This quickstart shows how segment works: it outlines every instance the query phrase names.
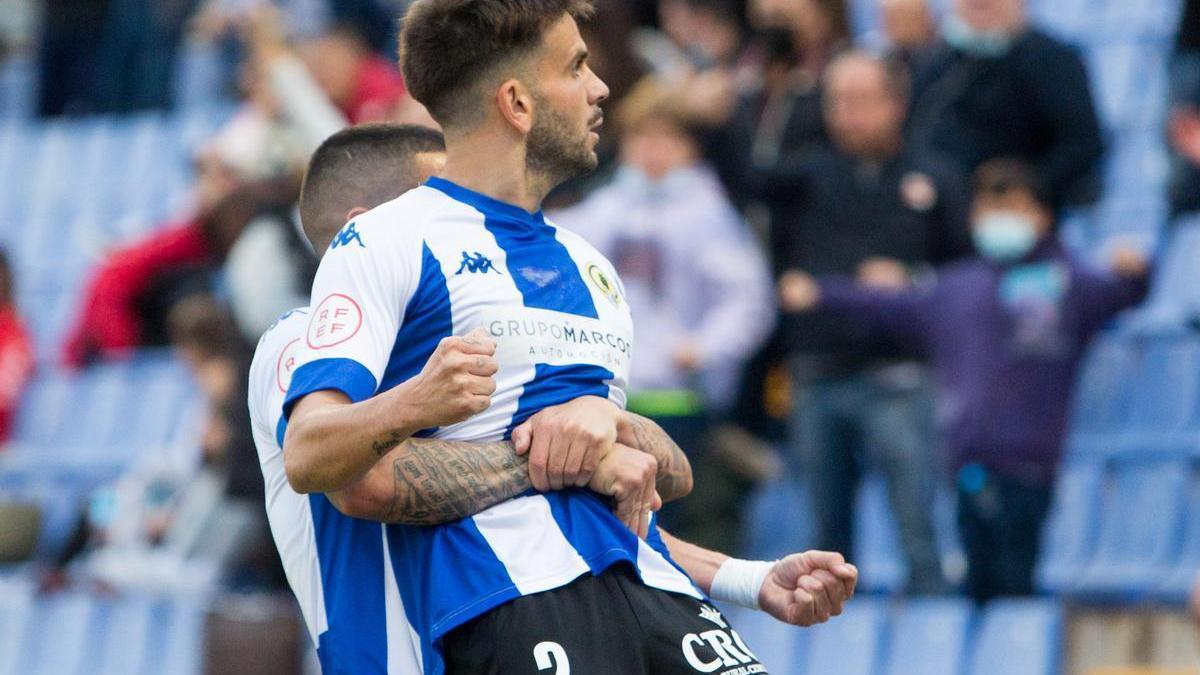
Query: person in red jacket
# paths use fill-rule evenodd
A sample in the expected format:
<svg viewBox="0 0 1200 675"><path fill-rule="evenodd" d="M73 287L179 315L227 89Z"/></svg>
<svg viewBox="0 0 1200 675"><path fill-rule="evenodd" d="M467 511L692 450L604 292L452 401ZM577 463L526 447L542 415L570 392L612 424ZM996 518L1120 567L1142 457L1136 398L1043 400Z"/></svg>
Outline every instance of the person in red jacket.
<svg viewBox="0 0 1200 675"><path fill-rule="evenodd" d="M0 443L10 437L15 412L34 369L34 358L30 338L13 298L13 275L6 255L0 250Z"/></svg>

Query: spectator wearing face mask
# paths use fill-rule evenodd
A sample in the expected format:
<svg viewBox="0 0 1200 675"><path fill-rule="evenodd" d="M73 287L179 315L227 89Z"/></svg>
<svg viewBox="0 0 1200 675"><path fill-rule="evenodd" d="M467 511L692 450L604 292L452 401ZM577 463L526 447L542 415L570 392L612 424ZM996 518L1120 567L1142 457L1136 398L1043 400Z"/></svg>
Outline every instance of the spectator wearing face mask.
<svg viewBox="0 0 1200 675"><path fill-rule="evenodd" d="M784 310L802 312L816 307L851 318L868 328L919 341L929 352L939 381L942 436L958 478L958 523L968 558L967 590L980 603L998 596L1031 594L1041 531L1063 446L1069 404L1080 361L1092 337L1117 313L1141 301L1147 290L1147 259L1130 248L1117 248L1111 270L1097 270L1069 256L1053 236L1055 213L1033 167L1017 159L997 159L984 164L976 173L972 221L978 256L941 269L935 276L911 286L894 277L874 276L867 286L848 278L823 277L818 280L795 271L781 285Z"/></svg>
<svg viewBox="0 0 1200 675"><path fill-rule="evenodd" d="M772 232L777 265L786 270L799 269L818 274L848 274L879 269L920 269L969 255L966 188L949 162L913 152L904 142L903 129L907 79L900 68L862 52L847 52L833 59L825 75L824 114L832 145L776 167L767 177L767 195L781 205L778 226ZM784 340L791 356L793 390L792 445L808 480L816 511L817 547L848 552L852 548L854 491L868 466L884 471L910 569L908 591L917 594L935 594L945 590L932 523L934 476L930 437L930 392L920 353L908 345L865 332L839 316L818 313L783 321Z"/></svg>
<svg viewBox="0 0 1200 675"><path fill-rule="evenodd" d="M756 241L726 197L712 169L700 159L699 145L668 91L643 80L617 108L617 121L621 128L620 165L614 180L574 207L554 215L557 223L582 235L616 265L635 321L638 345L633 356L629 408L657 420L691 456L697 488L674 513L663 512L675 530L706 544L736 546L742 501L750 485L710 452L710 424L720 418L734 397L739 370L773 327L775 314L768 271Z"/></svg>
<svg viewBox="0 0 1200 675"><path fill-rule="evenodd" d="M1103 151L1101 134L1083 63L1075 50L1029 24L1024 0L955 0L954 10L946 15L941 30L941 43L915 74L910 133L915 146L941 152L957 161L967 175L986 160L999 156L1017 156L1031 164L1055 207L1093 202L1099 193L1098 168Z"/></svg>

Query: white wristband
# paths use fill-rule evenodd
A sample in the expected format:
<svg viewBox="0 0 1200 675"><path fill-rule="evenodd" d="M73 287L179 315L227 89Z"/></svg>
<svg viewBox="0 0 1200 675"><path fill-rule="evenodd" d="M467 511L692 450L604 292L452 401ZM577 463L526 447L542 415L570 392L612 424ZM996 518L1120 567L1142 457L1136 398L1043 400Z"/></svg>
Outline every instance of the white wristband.
<svg viewBox="0 0 1200 675"><path fill-rule="evenodd" d="M713 577L710 594L714 600L731 603L743 607L754 609L760 609L758 597L766 578L775 564L775 561L752 561L730 558L722 564Z"/></svg>

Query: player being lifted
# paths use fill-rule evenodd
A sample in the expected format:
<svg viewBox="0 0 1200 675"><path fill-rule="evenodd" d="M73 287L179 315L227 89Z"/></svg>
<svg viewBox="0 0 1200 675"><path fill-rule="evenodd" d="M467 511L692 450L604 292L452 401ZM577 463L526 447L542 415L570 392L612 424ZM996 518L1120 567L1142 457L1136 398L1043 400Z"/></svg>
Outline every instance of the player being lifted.
<svg viewBox="0 0 1200 675"><path fill-rule="evenodd" d="M387 594L399 595L380 578L321 578L313 516L320 499L299 495L289 485L276 432L296 349L307 325L308 308L297 308L284 316L261 339L251 371L249 406L266 485L268 515L284 567L312 637L328 672L336 672L348 653L357 654L360 664L374 655L382 660L370 671L420 672L419 647L410 632L392 632L385 646L369 632L359 633L355 650L331 638L345 633L345 617L331 617L324 607L346 602L361 609L386 604ZM531 486L527 464L508 441L482 444L412 438L391 451L359 479L327 497L340 513L325 512L321 521L324 532L343 532L341 560L364 557L364 562L344 565L351 569L383 558L380 530L354 518L421 525L446 522L471 515ZM439 133L417 127L379 124L346 129L327 140L310 161L300 207L306 234L316 250L326 251L345 221L418 185L445 160ZM829 570L843 562L837 554L817 552L793 555L775 563L741 561L682 542L662 533L671 555L701 588L717 599L763 609L788 624L811 625L840 612L840 605L812 583L818 570ZM595 472L589 486L617 498L635 499L655 476L645 473L647 456L619 445ZM642 437L651 444L670 441L651 427ZM449 477L445 482L413 480L418 473ZM698 664L705 662L698 644L689 646ZM346 546L347 540L366 537L360 545ZM715 627L707 637L716 641L720 631Z"/></svg>
<svg viewBox="0 0 1200 675"><path fill-rule="evenodd" d="M405 25L405 70L411 89L447 130L448 160L441 177L355 220L355 236L338 237L317 274L312 312L284 407L290 414L284 457L291 482L305 491L342 489L370 466L371 452L388 452L416 431L451 440L495 442L511 435L530 455L528 473L535 488L569 489L508 499L472 517L433 527L393 526L376 534L376 570L346 570L354 558L337 537L321 535L331 504L312 498L314 533L321 574L377 578L398 589L399 612L353 615L361 631L416 633L425 672L536 672L539 665L572 663L577 672L696 672L697 665L753 667L752 658L732 633L710 645L696 636L725 626L690 580L674 567L655 528L646 526L653 493L619 515L648 538L636 539L586 485L595 467L645 427L620 410L630 348L629 317L612 267L583 241L548 224L535 209L547 190L594 163L592 130L606 88L588 71L574 18L587 10L582 2L426 2L415 3ZM852 567L806 576L839 606L854 581ZM677 450L666 449L657 488L667 497L678 496L686 482ZM415 410L458 400L465 386L474 415L462 423ZM484 325L500 346L495 360L485 339L459 340L450 360L437 345ZM491 261L484 271L459 270L465 253ZM449 378L424 377L447 369L444 360L467 370Z"/></svg>

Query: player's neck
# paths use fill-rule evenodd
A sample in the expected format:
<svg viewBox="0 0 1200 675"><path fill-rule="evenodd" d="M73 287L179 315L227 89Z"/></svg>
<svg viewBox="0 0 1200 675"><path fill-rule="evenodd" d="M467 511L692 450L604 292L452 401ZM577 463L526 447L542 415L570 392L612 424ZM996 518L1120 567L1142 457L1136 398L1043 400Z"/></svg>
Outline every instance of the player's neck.
<svg viewBox="0 0 1200 675"><path fill-rule="evenodd" d="M530 173L527 168L524 148L505 139L493 140L480 134L456 139L447 138L447 159L440 176L463 187L500 201L515 205L531 213L540 211L542 201L554 186L550 181Z"/></svg>

